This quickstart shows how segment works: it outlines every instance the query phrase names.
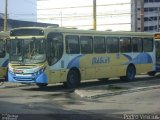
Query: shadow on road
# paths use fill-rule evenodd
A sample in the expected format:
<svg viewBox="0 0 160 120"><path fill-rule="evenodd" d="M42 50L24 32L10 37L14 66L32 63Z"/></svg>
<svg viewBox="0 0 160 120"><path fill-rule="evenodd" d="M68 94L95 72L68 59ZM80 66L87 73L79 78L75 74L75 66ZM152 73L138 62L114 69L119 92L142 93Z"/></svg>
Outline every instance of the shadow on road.
<svg viewBox="0 0 160 120"><path fill-rule="evenodd" d="M32 86L21 88L23 90L32 91L36 91L51 92L70 92L70 93L74 92L75 89L68 89L63 86L63 84L52 84L48 86L43 88L39 88L38 86ZM123 81L118 78L112 78L112 79L104 81L100 81L96 79L94 80L92 80L82 81L79 87L77 88L80 89L91 87L96 87L94 86L98 87L104 85L114 84L121 83L128 83L127 81ZM146 81L146 82L148 81L155 80L159 78L159 76L154 77L142 76L137 76L135 80L130 82Z"/></svg>

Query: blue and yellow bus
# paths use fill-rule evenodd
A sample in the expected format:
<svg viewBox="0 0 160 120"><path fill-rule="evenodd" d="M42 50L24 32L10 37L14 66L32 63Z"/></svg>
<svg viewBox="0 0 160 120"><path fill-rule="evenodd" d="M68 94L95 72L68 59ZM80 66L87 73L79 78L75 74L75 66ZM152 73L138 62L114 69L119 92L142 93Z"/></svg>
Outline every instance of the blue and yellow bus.
<svg viewBox="0 0 160 120"><path fill-rule="evenodd" d="M83 30L74 29L68 28L50 27L46 28L36 27L24 27L22 28L18 28L11 30L10 35L10 48L9 63L8 78L10 82L32 83L36 83L39 87L45 86L50 83L62 82L70 88L74 88L78 86L82 80L96 79L103 80L114 77L118 77L123 80L131 81L134 80L136 74L146 73L154 70L155 58L154 54L155 52L154 42L153 38L153 34L140 32L125 32L115 31L117 32L109 31Z"/></svg>
<svg viewBox="0 0 160 120"><path fill-rule="evenodd" d="M7 77L7 71L8 61L9 55L6 50L6 40L9 39L9 32L0 32L0 78L1 80Z"/></svg>

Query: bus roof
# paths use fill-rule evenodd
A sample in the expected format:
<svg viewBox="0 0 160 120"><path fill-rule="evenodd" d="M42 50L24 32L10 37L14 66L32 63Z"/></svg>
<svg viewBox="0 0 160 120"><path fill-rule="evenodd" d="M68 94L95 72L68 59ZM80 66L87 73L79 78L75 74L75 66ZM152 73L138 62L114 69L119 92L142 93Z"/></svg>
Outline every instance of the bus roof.
<svg viewBox="0 0 160 120"><path fill-rule="evenodd" d="M20 30L25 29L23 30L27 29L25 30L33 29L42 30L46 33L53 32L61 32L65 33L80 34L91 34L106 35L118 35L133 36L146 36L150 37L148 36L152 37L153 35L152 33L144 32L139 32L123 31L106 31L90 30L83 30L72 28L56 27L19 27L21 28L17 28L10 30L12 31L16 30Z"/></svg>

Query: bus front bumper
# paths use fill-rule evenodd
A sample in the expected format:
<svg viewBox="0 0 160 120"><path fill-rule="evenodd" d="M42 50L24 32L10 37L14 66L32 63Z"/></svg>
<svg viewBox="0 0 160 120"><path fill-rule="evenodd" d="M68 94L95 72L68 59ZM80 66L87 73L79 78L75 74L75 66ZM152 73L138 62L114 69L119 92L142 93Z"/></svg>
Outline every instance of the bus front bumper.
<svg viewBox="0 0 160 120"><path fill-rule="evenodd" d="M8 71L8 81L11 82L27 83L48 83L48 78L46 74L45 73L37 74L39 75L29 74L24 74L26 75L20 74L15 74Z"/></svg>

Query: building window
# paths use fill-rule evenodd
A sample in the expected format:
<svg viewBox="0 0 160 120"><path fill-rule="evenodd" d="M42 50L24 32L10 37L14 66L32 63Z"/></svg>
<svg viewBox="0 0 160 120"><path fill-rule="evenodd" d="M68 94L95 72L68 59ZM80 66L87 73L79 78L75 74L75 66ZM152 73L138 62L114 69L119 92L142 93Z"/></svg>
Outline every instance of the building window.
<svg viewBox="0 0 160 120"><path fill-rule="evenodd" d="M150 13L151 12L155 10L153 8L149 8Z"/></svg>
<svg viewBox="0 0 160 120"><path fill-rule="evenodd" d="M156 21L157 20L157 16L152 16L154 17L146 17L145 16L144 21Z"/></svg>
<svg viewBox="0 0 160 120"><path fill-rule="evenodd" d="M140 18L137 18L137 20L140 20Z"/></svg>
<svg viewBox="0 0 160 120"><path fill-rule="evenodd" d="M144 3L147 3L148 1L149 0L144 0Z"/></svg>
<svg viewBox="0 0 160 120"><path fill-rule="evenodd" d="M141 28L138 28L138 30L141 30Z"/></svg>
<svg viewBox="0 0 160 120"><path fill-rule="evenodd" d="M149 30L154 30L154 26L149 26Z"/></svg>
<svg viewBox="0 0 160 120"><path fill-rule="evenodd" d="M155 30L157 30L157 26L155 26Z"/></svg>
<svg viewBox="0 0 160 120"><path fill-rule="evenodd" d="M144 31L148 31L148 27L144 27Z"/></svg>
<svg viewBox="0 0 160 120"><path fill-rule="evenodd" d="M140 11L142 9L138 8L136 9Z"/></svg>
<svg viewBox="0 0 160 120"><path fill-rule="evenodd" d="M148 8L144 8L144 12L148 12Z"/></svg>
<svg viewBox="0 0 160 120"><path fill-rule="evenodd" d="M149 0L149 2L154 2L154 0Z"/></svg>

